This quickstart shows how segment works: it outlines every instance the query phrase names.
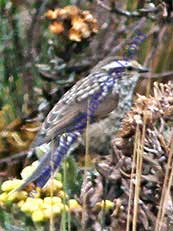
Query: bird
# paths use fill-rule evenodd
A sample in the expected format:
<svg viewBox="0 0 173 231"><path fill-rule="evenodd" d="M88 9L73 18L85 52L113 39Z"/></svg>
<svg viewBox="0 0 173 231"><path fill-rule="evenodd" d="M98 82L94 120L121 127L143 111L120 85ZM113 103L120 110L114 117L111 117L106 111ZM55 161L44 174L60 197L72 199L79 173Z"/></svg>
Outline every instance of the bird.
<svg viewBox="0 0 173 231"><path fill-rule="evenodd" d="M86 77L79 80L63 95L48 114L43 123L40 130L37 135L36 138L31 147L33 149L39 146L50 143L51 150L42 157L38 166L35 170L24 182L17 190L18 191L23 189L32 182L38 187L43 187L49 179L52 173L56 171L60 166L62 160L66 155L71 147L81 135L84 131L87 125L87 118L92 123L104 118L118 106L119 100L124 101L130 94L132 88L133 90L140 73L149 71L135 60L125 60L122 58L113 57L111 56L99 62ZM125 108L126 101L124 105Z"/></svg>

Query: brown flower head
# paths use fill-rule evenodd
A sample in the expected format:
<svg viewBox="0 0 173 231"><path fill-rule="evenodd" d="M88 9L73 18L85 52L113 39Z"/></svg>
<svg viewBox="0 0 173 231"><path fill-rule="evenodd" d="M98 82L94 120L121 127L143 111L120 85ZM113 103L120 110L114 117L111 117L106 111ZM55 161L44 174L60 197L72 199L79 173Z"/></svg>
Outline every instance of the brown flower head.
<svg viewBox="0 0 173 231"><path fill-rule="evenodd" d="M89 37L93 34L98 32L98 26L97 21L92 14L88 11L84 11L80 10L77 6L72 5L68 5L63 8L58 8L54 10L48 10L45 14L46 17L51 20L54 20L49 27L50 31L53 33L57 34L61 34L63 33L66 37L68 34L68 38L73 41L78 42L82 41L82 39L85 39Z"/></svg>

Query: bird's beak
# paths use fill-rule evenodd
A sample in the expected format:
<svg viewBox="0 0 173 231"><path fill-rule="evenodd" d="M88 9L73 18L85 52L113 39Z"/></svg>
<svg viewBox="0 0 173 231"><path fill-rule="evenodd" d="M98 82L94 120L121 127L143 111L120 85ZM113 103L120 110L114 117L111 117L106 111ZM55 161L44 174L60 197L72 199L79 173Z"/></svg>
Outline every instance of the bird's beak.
<svg viewBox="0 0 173 231"><path fill-rule="evenodd" d="M149 69L145 67L140 67L138 70L139 73L144 73L149 72Z"/></svg>

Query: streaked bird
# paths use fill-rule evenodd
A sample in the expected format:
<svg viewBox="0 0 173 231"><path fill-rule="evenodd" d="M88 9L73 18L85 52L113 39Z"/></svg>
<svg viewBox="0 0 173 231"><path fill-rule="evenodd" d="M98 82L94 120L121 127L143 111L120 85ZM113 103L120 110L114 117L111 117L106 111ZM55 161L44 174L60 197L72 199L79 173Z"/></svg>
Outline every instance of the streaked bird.
<svg viewBox="0 0 173 231"><path fill-rule="evenodd" d="M129 61L121 59L117 59L113 57L110 57L98 63L95 68L93 68L88 76L78 81L70 90L66 92L49 113L43 123L39 133L36 138L32 146L32 148L48 143L52 143L52 150L44 155L41 160L39 165L36 169L18 190L22 189L32 182L36 184L39 187L43 187L51 176L51 172L54 172L60 165L62 160L67 153L71 146L75 143L77 138L81 135L85 128L87 123L88 117L91 123L105 117L117 107L119 100L124 101L124 106L126 103L126 96L131 96L139 75L138 73L149 71L143 67L136 61Z"/></svg>

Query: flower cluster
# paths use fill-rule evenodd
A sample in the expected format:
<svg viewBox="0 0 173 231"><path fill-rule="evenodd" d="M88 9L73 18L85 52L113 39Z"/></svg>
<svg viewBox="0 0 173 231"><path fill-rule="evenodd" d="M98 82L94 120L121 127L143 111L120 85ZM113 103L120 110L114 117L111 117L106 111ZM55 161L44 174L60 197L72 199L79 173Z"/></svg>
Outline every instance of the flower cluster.
<svg viewBox="0 0 173 231"><path fill-rule="evenodd" d="M58 8L54 10L48 10L45 14L46 17L50 20L51 20L51 23L49 27L50 31L55 34L62 34L67 35L69 39L74 41L79 42L83 39L90 37L93 33L97 33L98 31L98 24L96 18L88 11L84 11L80 10L77 6L72 5L68 5L63 8Z"/></svg>
<svg viewBox="0 0 173 231"><path fill-rule="evenodd" d="M61 180L62 176L59 172L53 179L49 180L47 184L43 189L37 187L30 198L29 193L33 188L33 185L27 187L26 190L18 191L14 190L19 187L25 180L31 172L33 172L40 162L35 161L32 165L25 167L21 173L22 178L21 180L17 179L8 180L2 183L1 187L0 202L0 206L4 208L9 207L9 205L14 206L28 216L32 218L33 222L42 222L48 220L52 215L57 218L61 216L62 212L67 212L71 213L76 216L81 215L82 211L82 207L79 202L75 199L71 199L63 189L63 185ZM95 208L98 210L104 209L107 212L114 207L114 203L108 200L103 201L95 203Z"/></svg>
<svg viewBox="0 0 173 231"><path fill-rule="evenodd" d="M50 180L47 184L43 189L37 188L30 198L28 191L32 189L27 188L26 190L18 191L14 190L19 187L32 171L37 167L38 160L31 165L24 168L21 174L22 180L17 179L9 180L5 181L1 186L2 193L0 195L0 206L4 207L10 204L16 206L21 211L27 215L31 216L32 220L35 222L40 222L45 221L50 218L51 215L57 216L61 216L62 211L70 212L81 212L82 206L74 199L69 199L69 196L65 193L63 189L63 185L61 181L61 174L59 173L54 179ZM53 197L50 196L50 192L53 192Z"/></svg>

